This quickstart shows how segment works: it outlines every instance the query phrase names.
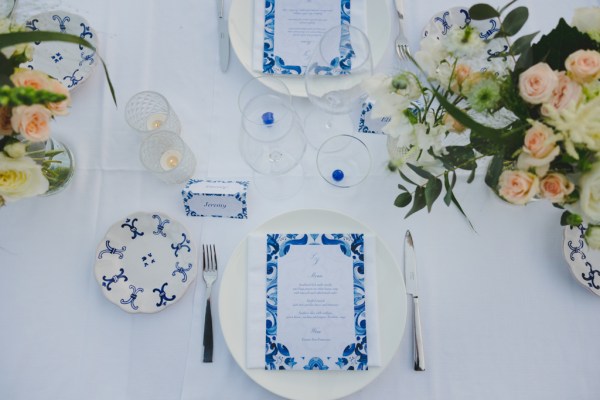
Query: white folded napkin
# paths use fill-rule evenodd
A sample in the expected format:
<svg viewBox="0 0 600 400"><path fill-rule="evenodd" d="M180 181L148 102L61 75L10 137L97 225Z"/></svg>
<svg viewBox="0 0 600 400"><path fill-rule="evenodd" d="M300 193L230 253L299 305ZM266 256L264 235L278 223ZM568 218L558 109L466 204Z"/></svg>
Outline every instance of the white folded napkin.
<svg viewBox="0 0 600 400"><path fill-rule="evenodd" d="M247 368L265 368L266 342L266 285L267 281L266 270L266 262L267 250L265 234L253 234L248 237L248 271L247 327L246 364ZM364 234L364 262L365 266L364 285L366 303L365 308L367 328L367 366L381 366L379 324L379 312L377 290L376 261L376 244L374 236Z"/></svg>
<svg viewBox="0 0 600 400"><path fill-rule="evenodd" d="M308 61L308 55L317 44L322 33L342 22L342 0L321 0L317 1L305 0L283 0L269 1L271 9L265 10L266 0L254 0L253 68L256 72L263 72L263 57L265 48L273 47L273 55L280 57L288 68L275 68L273 74L302 74ZM349 13L350 24L366 33L367 31L366 0L352 0ZM325 10L337 10L334 14Z"/></svg>

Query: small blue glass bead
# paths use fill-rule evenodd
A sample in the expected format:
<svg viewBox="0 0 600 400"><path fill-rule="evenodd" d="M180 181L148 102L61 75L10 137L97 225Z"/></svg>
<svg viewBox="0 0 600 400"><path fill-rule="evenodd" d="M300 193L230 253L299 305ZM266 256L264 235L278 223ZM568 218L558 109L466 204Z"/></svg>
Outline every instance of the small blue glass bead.
<svg viewBox="0 0 600 400"><path fill-rule="evenodd" d="M344 177L344 173L342 170L338 169L337 169L332 172L332 176L333 180L337 182L341 181Z"/></svg>
<svg viewBox="0 0 600 400"><path fill-rule="evenodd" d="M264 124L266 125L270 125L274 123L274 116L272 112L266 112L262 114L262 119Z"/></svg>

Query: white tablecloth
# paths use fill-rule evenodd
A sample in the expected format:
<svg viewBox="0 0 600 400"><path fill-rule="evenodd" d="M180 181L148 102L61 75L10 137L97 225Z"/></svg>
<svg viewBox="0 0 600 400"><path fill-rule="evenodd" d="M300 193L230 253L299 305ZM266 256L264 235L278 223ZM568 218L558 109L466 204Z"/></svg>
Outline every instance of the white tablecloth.
<svg viewBox="0 0 600 400"><path fill-rule="evenodd" d="M234 361L224 342L215 308L215 363L202 364L202 340L204 284L199 278L184 299L158 315L128 315L104 299L93 276L94 250L112 222L134 211L161 210L186 224L196 243L216 243L221 268L225 268L235 246L250 231L278 213L300 208L330 208L368 223L391 249L398 260L402 259L402 239L407 228L412 231L418 255L421 290L421 310L428 371L413 372L410 325L392 362L374 382L349 399L598 399L597 371L600 348L595 341L600 335L600 299L575 282L562 257L560 212L542 201L523 207L512 207L495 198L481 181L461 186L457 193L476 230L472 230L456 210L437 203L429 216L424 211L404 220L405 211L393 207L398 177L385 170L385 139L379 136L366 138L375 160L371 176L357 189L341 193L325 188L314 167L315 150L309 149L302 161L308 176L302 193L286 201L273 201L250 189L248 220L185 218L179 187L165 185L143 170L137 154L140 137L127 126L122 115L125 103L135 92L150 89L166 95L182 121L182 135L198 156L197 177L209 178L248 179L252 173L240 157L237 144L240 116L237 106L237 92L250 77L233 54L229 71L223 75L218 67L215 1L108 0L19 0L18 18L25 19L27 13L59 8L85 15L100 36L100 53L108 65L117 93L119 108L113 105L101 69L74 93L71 114L52 123L55 135L71 145L77 158L77 172L71 185L58 195L21 201L0 210L0 399L51 399L271 399L278 398L253 382ZM549 31L562 16L570 20L574 7L600 4L595 0L527 0L532 17L524 31ZM449 4L443 0L421 1L406 0L407 28L412 47L416 49L421 30L432 13ZM390 38L389 50L379 69L385 71L396 66ZM306 99L294 99L301 114L310 108ZM389 3L392 26L395 31L395 15Z"/></svg>

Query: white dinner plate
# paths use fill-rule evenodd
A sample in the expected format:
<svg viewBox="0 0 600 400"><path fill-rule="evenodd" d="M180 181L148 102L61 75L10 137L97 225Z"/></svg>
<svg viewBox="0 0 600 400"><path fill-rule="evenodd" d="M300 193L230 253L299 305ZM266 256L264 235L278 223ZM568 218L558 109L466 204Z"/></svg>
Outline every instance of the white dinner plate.
<svg viewBox="0 0 600 400"><path fill-rule="evenodd" d="M253 57L253 34L254 0L233 0L230 10L228 27L231 44L239 60L249 73L255 77L265 75L253 69L252 61ZM375 67L382 58L387 48L391 30L391 25L389 7L386 1L382 0L365 0L367 11L367 35L371 45L373 63ZM307 97L303 76L291 76L275 75L286 84L292 96ZM272 87L275 91L277 87Z"/></svg>
<svg viewBox="0 0 600 400"><path fill-rule="evenodd" d="M563 251L566 260L575 279L582 285L587 288L593 293L600 296L600 251L589 248L584 238L584 234L586 229L583 225L576 227L565 226L564 230Z"/></svg>
<svg viewBox="0 0 600 400"><path fill-rule="evenodd" d="M196 249L186 228L178 222L163 213L153 213L137 212L121 219L112 225L96 249L96 259L94 270L96 279L105 297L124 311L131 313L153 313L161 311L180 300L197 275L197 260Z"/></svg>
<svg viewBox="0 0 600 400"><path fill-rule="evenodd" d="M71 90L82 84L93 72L99 61L94 51L86 47L73 43L54 41L34 42L32 60L21 65L23 67L42 71L58 80ZM86 19L74 13L58 10L41 13L28 18L25 24L25 28L32 31L52 31L70 34L81 37L97 48L97 34L90 26Z"/></svg>
<svg viewBox="0 0 600 400"><path fill-rule="evenodd" d="M243 240L234 251L225 270L221 282L219 300L219 317L226 344L238 364L250 378L266 389L280 396L292 399L337 399L351 394L363 388L375 379L389 363L398 349L404 332L407 309L406 291L402 274L393 256L373 231L363 224L342 214L326 210L297 210L275 217L256 229L252 234L279 231L330 231L343 232L358 231L376 236L376 260L380 329L381 367L371 367L366 371L272 371L246 368L246 318L247 280L247 237Z"/></svg>

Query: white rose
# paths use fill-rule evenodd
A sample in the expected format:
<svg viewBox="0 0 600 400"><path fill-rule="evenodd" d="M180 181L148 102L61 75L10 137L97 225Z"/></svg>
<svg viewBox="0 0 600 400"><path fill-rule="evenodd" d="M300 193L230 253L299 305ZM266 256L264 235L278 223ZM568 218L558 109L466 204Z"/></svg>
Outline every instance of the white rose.
<svg viewBox="0 0 600 400"><path fill-rule="evenodd" d="M586 173L581 177L579 182L580 192L580 206L585 218L590 221L600 221L600 163L596 163L591 170Z"/></svg>
<svg viewBox="0 0 600 400"><path fill-rule="evenodd" d="M583 32L587 33L593 38L598 41L600 41L600 7L585 7L576 9L572 20L571 25L575 27L579 30Z"/></svg>
<svg viewBox="0 0 600 400"><path fill-rule="evenodd" d="M596 250L600 249L600 226L596 225L588 225L588 226L585 233L585 238L587 245L591 248Z"/></svg>
<svg viewBox="0 0 600 400"><path fill-rule="evenodd" d="M42 172L41 166L36 163L29 157L23 157L15 159L0 153L0 197L7 201L14 201L22 198L36 196L44 193L49 189L49 184Z"/></svg>

